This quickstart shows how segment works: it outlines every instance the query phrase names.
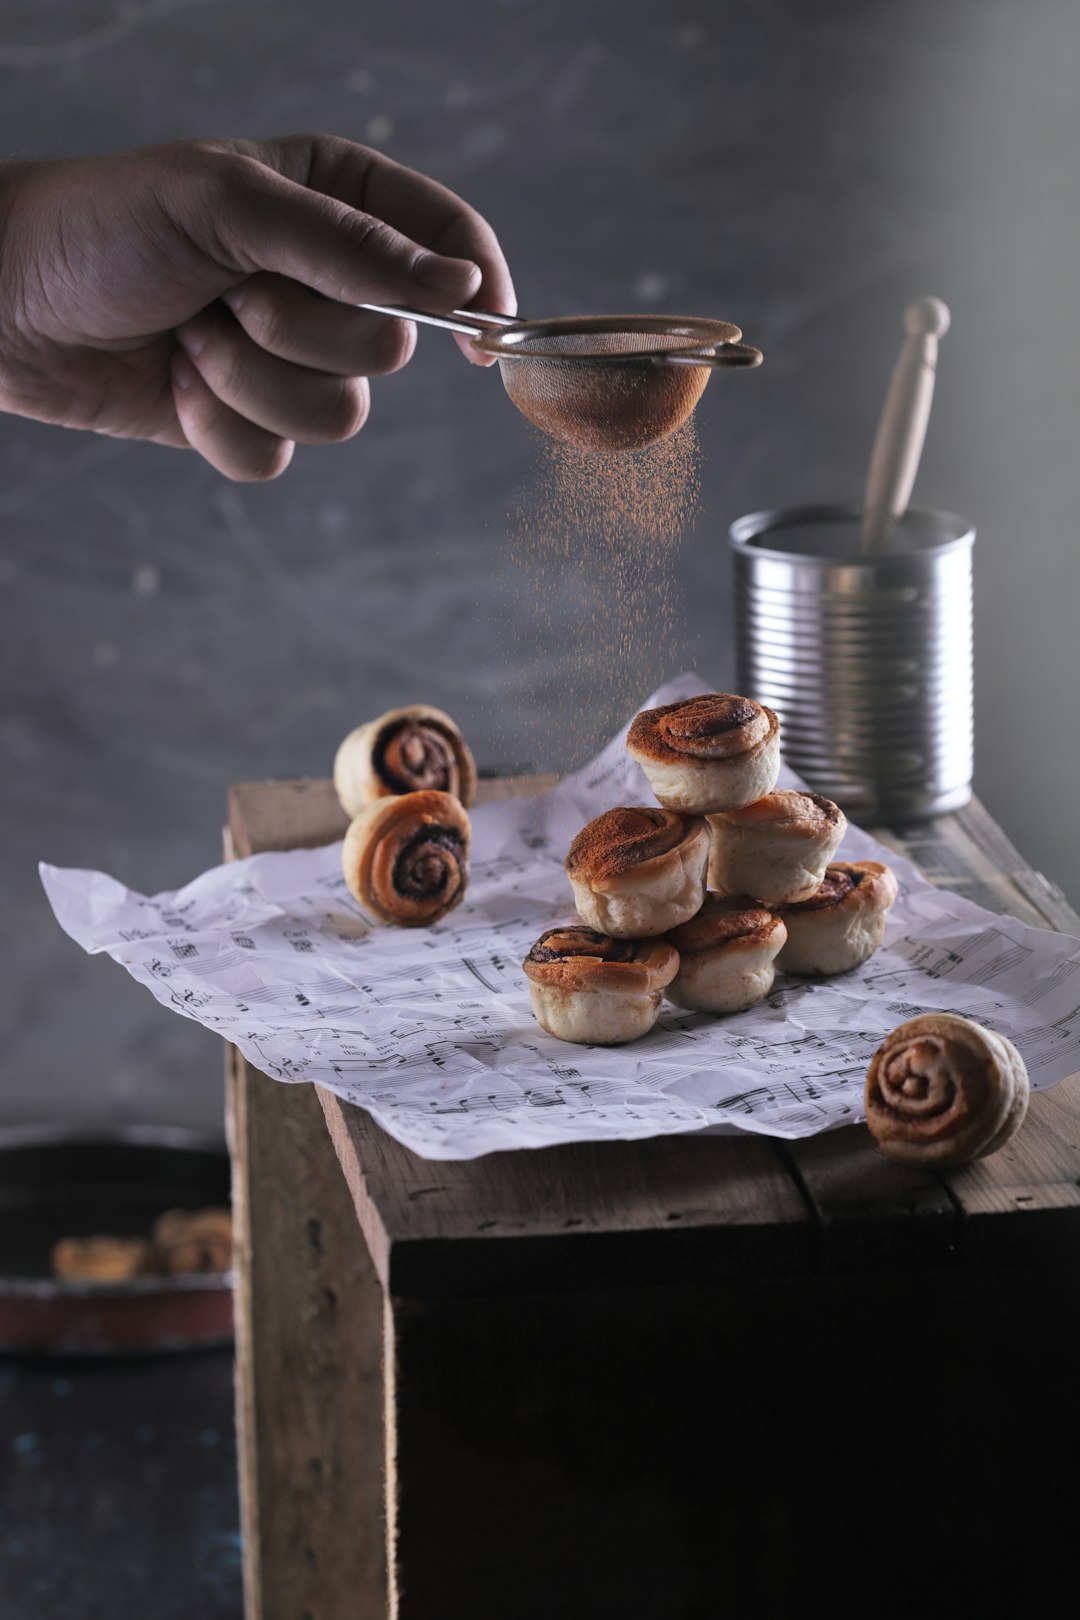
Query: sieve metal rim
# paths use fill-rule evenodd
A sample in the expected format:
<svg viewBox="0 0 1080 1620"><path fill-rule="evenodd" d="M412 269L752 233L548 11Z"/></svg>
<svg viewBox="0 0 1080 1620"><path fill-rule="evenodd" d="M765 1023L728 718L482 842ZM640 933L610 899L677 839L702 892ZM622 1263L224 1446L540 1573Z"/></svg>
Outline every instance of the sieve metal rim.
<svg viewBox="0 0 1080 1620"><path fill-rule="evenodd" d="M473 338L471 347L502 360L623 363L643 362L663 363L669 355L690 358L699 351L704 362L712 358L712 352L725 345L738 343L743 330L734 324L710 317L640 315L568 316L503 325ZM569 351L561 348L517 347L528 339L609 334L616 332L640 333L669 337L672 341L667 349L650 348L613 351L601 348Z"/></svg>

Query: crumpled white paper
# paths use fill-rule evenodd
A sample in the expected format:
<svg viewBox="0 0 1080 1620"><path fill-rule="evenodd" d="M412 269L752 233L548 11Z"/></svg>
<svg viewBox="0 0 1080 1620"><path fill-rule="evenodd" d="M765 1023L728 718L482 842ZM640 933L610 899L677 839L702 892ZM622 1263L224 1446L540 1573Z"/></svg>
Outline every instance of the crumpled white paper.
<svg viewBox="0 0 1080 1620"><path fill-rule="evenodd" d="M654 1032L634 1044L612 1048L570 1046L542 1032L533 1018L521 962L541 930L573 914L562 861L573 837L588 820L614 804L655 803L641 770L626 756L623 732L588 767L541 796L478 807L473 812L473 857L467 901L431 929L395 929L368 918L345 889L338 844L311 851L262 854L208 871L175 893L141 896L102 873L41 866L45 889L61 926L88 952L107 952L166 1006L219 1032L261 1070L281 1081L317 1081L367 1110L384 1130L426 1159L467 1159L487 1152L577 1140L625 1139L719 1127L797 1139L859 1118L866 1065L884 1035L907 1017L929 1010L959 1011L1009 1036L1021 1048L1036 1086L1047 1086L1080 1069L1080 941L990 913L926 882L914 868L851 826L839 857L887 861L901 882L883 948L861 969L827 981L782 978L758 1008L722 1019L666 1007ZM682 676L645 701L648 708L707 690L697 676ZM785 771L780 786L800 785Z"/></svg>

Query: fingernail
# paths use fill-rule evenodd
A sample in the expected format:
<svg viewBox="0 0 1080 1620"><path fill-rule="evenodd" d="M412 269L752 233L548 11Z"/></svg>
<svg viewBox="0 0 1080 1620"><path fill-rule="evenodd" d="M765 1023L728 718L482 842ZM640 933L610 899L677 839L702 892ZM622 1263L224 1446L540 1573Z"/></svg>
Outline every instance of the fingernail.
<svg viewBox="0 0 1080 1620"><path fill-rule="evenodd" d="M197 376L196 370L188 356L181 351L175 351L171 357L171 373L174 381L180 390L185 391L190 388Z"/></svg>
<svg viewBox="0 0 1080 1620"><path fill-rule="evenodd" d="M176 337L183 347L192 357L197 357L204 346L210 331L210 324L205 314L200 314L177 328Z"/></svg>
<svg viewBox="0 0 1080 1620"><path fill-rule="evenodd" d="M222 300L235 314L242 306L245 299L245 289L242 284L228 290L222 294Z"/></svg>
<svg viewBox="0 0 1080 1620"><path fill-rule="evenodd" d="M479 267L470 261L445 257L428 253L417 260L413 269L415 279L434 292L458 294L463 299L472 295L478 285L481 278Z"/></svg>
<svg viewBox="0 0 1080 1620"><path fill-rule="evenodd" d="M470 364L480 367L488 367L494 364L496 357L484 353L474 347L471 340L463 339L458 343L461 350Z"/></svg>

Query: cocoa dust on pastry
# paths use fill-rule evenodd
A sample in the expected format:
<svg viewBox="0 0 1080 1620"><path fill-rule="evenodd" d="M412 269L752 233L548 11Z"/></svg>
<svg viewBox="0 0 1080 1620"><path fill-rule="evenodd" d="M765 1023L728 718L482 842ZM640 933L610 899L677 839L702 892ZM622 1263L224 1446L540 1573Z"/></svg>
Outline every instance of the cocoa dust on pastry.
<svg viewBox="0 0 1080 1620"><path fill-rule="evenodd" d="M749 805L708 816L711 838L708 881L710 888L723 893L748 894L767 904L788 904L811 898L824 880L826 868L843 839L848 821L837 805L823 796L812 792L774 791Z"/></svg>
<svg viewBox="0 0 1080 1620"><path fill-rule="evenodd" d="M535 1016L543 1029L559 1039L579 1044L620 1045L650 1032L659 1014L664 990L678 970L678 952L666 941L615 939L584 925L572 923L546 930L533 945L523 963Z"/></svg>
<svg viewBox="0 0 1080 1620"><path fill-rule="evenodd" d="M623 806L608 810L586 825L573 841L565 865L581 920L602 934L633 939L657 936L693 916L703 903L710 831L703 818L652 807Z"/></svg>
<svg viewBox="0 0 1080 1620"><path fill-rule="evenodd" d="M629 727L626 750L642 768L659 803L669 809L704 814L738 808L761 798L773 790L778 776L780 727L776 714L765 706L735 694L711 693L640 712Z"/></svg>

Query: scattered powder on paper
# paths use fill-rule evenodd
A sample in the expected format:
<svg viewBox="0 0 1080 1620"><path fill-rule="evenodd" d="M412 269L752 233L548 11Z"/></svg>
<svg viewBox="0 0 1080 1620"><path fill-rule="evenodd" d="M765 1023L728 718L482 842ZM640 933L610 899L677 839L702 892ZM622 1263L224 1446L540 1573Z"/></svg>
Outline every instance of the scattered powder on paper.
<svg viewBox="0 0 1080 1620"><path fill-rule="evenodd" d="M533 719L518 742L541 768L565 771L585 762L599 742L627 720L639 698L685 661L684 632L675 579L676 548L695 511L699 487L697 439L692 418L672 435L641 450L608 454L582 451L553 439L540 440L542 461L537 479L515 515L515 562L529 585L522 603L527 645L507 646L504 626L503 656L519 668L529 663L528 697Z"/></svg>

